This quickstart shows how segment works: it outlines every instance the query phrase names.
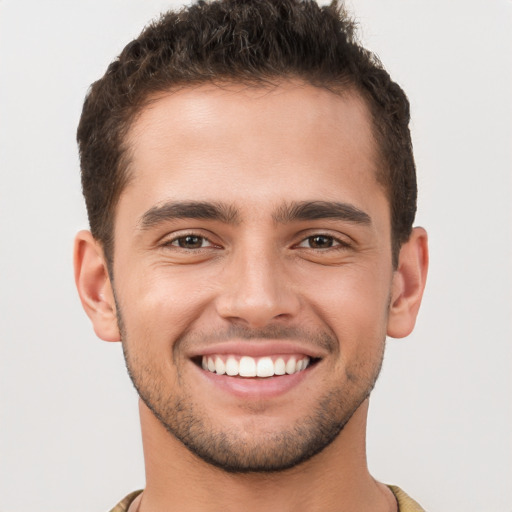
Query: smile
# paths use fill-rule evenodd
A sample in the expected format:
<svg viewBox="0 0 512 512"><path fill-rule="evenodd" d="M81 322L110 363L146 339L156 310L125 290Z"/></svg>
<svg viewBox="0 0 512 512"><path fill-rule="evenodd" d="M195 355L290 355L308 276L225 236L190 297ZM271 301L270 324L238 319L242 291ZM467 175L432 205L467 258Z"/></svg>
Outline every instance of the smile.
<svg viewBox="0 0 512 512"><path fill-rule="evenodd" d="M313 361L310 357L302 355L270 356L261 357L257 358L249 356L221 355L211 355L207 356L202 356L201 365L204 370L221 375L247 378L256 377L265 378L284 375L292 375L303 371L311 365Z"/></svg>

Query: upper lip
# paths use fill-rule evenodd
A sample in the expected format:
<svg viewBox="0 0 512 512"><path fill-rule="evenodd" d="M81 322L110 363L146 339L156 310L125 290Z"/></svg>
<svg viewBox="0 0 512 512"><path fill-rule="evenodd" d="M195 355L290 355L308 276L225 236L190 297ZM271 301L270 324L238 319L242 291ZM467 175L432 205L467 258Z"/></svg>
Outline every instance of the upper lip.
<svg viewBox="0 0 512 512"><path fill-rule="evenodd" d="M251 339L252 340L232 340L196 348L190 352L189 357L193 358L201 356L224 355L235 355L257 357L286 354L303 354L312 358L321 358L326 355L321 349L309 344L294 341L278 340L261 340L259 341Z"/></svg>

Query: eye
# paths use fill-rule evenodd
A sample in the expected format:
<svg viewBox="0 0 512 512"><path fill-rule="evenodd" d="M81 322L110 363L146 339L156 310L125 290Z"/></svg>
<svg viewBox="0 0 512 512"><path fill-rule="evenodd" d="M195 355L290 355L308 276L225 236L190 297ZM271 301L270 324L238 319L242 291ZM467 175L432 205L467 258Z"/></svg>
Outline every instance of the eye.
<svg viewBox="0 0 512 512"><path fill-rule="evenodd" d="M331 249L344 248L349 247L349 244L330 235L325 235L320 234L316 235L309 236L300 242L297 247L303 247L307 249Z"/></svg>
<svg viewBox="0 0 512 512"><path fill-rule="evenodd" d="M334 238L330 236L320 235L317 235L306 238L309 247L317 249L329 248L333 246L335 242Z"/></svg>
<svg viewBox="0 0 512 512"><path fill-rule="evenodd" d="M317 235L309 236L301 242L298 246L301 247L316 249L328 249L337 246L342 245L339 240L336 239L332 236L319 234Z"/></svg>
<svg viewBox="0 0 512 512"><path fill-rule="evenodd" d="M201 236L195 235L187 235L179 237L172 240L169 245L175 246L186 249L199 249L212 246L212 243L206 238Z"/></svg>

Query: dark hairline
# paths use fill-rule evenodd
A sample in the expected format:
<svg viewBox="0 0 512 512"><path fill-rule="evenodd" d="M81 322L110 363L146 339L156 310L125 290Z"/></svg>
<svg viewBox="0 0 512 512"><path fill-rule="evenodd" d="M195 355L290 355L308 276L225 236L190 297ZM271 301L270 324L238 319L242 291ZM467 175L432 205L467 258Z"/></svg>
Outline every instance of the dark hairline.
<svg viewBox="0 0 512 512"><path fill-rule="evenodd" d="M113 259L115 248L115 226L117 207L122 193L131 182L135 171L132 167L134 146L130 144L130 136L138 120L150 105L158 103L163 98L181 91L208 86L223 88L235 85L260 89L276 89L287 83L294 83L298 86L310 86L325 90L341 97L352 96L359 99L366 109L371 132L376 170L375 177L377 181L383 188L390 211L392 206L389 187L385 180L387 165L379 165L384 159L382 152L382 143L378 141L377 129L372 109L371 101L367 98L361 88L354 84L351 77L343 77L337 82L333 81L318 83L299 76L276 75L259 80L254 77L245 80L222 78L215 80L199 80L189 83L183 82L170 87L152 91L133 105L120 137L120 155L118 173L121 179L112 202L109 218L110 222L109 239L102 243L104 252L109 268L113 270ZM395 267L398 262L393 249L393 264ZM392 243L394 238L392 233Z"/></svg>
<svg viewBox="0 0 512 512"><path fill-rule="evenodd" d="M314 0L243 0L196 0L195 4L165 13L147 25L138 37L126 45L119 57L111 63L103 77L91 85L85 101L77 133L82 174L82 185L92 233L103 245L106 253L112 253L114 218L119 198L131 178L131 149L127 143L127 135L146 105L160 95L209 83L235 83L262 88L275 86L276 82L296 79L342 96L349 90L355 90L369 111L377 181L382 185L390 206L393 262L397 264L400 247L410 236L416 210L417 183L409 128L410 106L404 91L391 78L376 55L362 47L356 36L356 23L337 0L333 0L329 6L318 6Z"/></svg>

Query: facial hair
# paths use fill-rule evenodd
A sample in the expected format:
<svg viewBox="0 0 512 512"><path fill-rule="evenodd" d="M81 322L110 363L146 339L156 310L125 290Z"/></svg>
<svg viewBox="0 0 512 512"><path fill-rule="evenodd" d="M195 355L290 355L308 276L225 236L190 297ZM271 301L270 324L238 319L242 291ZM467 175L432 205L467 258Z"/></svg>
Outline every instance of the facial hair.
<svg viewBox="0 0 512 512"><path fill-rule="evenodd" d="M335 440L354 413L368 397L380 373L384 350L384 339L380 345L380 353L376 355L370 368L346 368L344 384L334 382L329 390L317 400L316 406L303 415L300 420L279 431L266 430L264 422L254 419L254 424L245 424L243 428L232 428L225 426L216 426L191 393L186 391L179 363L179 355L185 347L192 346L200 340L216 341L234 339L301 339L320 347L332 354L339 353L340 344L333 332L311 332L300 329L281 326L270 326L264 329L252 330L235 325L222 332L202 333L185 333L173 343L173 361L176 365L179 394L165 388L165 381L154 366L141 359L132 348L132 341L127 332L119 304L116 299L118 324L122 339L123 352L129 375L141 399L167 431L203 461L231 473L269 473L283 471L294 467L310 459L323 450Z"/></svg>

